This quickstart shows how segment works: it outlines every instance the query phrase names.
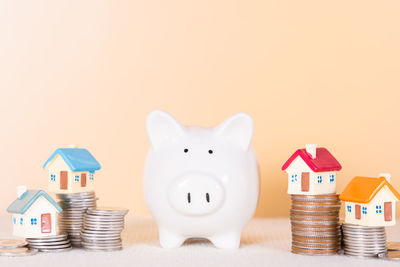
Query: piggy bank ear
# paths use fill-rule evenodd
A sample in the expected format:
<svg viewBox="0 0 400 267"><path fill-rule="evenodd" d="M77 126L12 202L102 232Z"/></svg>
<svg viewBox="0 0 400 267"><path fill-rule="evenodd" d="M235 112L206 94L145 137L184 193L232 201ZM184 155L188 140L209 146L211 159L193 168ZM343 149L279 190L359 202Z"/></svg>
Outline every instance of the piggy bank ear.
<svg viewBox="0 0 400 267"><path fill-rule="evenodd" d="M184 127L173 117L168 113L164 111L159 110L155 110L150 113L147 118L146 123L146 127L149 138L152 146L156 149L165 144L169 142L173 142L181 136L183 135L184 131Z"/></svg>
<svg viewBox="0 0 400 267"><path fill-rule="evenodd" d="M254 129L253 120L248 114L244 113L239 113L232 116L218 126L216 128L216 134L221 136L225 138L231 142L240 146L243 150L247 150L249 148L251 140L253 135Z"/></svg>

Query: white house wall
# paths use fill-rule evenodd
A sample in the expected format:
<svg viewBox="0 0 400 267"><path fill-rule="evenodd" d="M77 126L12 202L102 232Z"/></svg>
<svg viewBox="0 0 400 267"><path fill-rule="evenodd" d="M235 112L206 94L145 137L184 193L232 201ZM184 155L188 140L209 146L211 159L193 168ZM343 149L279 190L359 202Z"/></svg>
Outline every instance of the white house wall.
<svg viewBox="0 0 400 267"><path fill-rule="evenodd" d="M94 191L94 173L90 174L88 171L84 172L75 172L71 171L69 167L62 158L60 155L56 155L52 161L48 163L47 168L48 172L49 190L50 192L59 193L70 193L87 192ZM60 189L60 171L68 171L68 188L64 190L65 189ZM86 173L86 186L81 188L81 177L82 173ZM51 175L55 175L55 181L51 180ZM78 181L75 180L75 176L79 176ZM90 178L92 174L93 179Z"/></svg>
<svg viewBox="0 0 400 267"><path fill-rule="evenodd" d="M345 202L345 223L367 226L388 226L395 225L395 220L396 216L395 212L396 208L396 198L387 186L384 186L376 195L373 200L369 203L363 204L364 203ZM392 202L392 221L384 221L384 202ZM361 219L355 219L355 204L360 205L361 213ZM376 213L376 205L380 205L382 209L382 213ZM364 207L368 208L366 209L367 214L362 214L362 208ZM352 207L351 208L351 212L349 212L348 206Z"/></svg>
<svg viewBox="0 0 400 267"><path fill-rule="evenodd" d="M13 214L13 234L24 238L29 238L42 237L47 236L54 235L58 232L57 213L58 213L55 207L44 197L41 195L23 215L19 214ZM41 233L41 214L49 213L51 217L51 233ZM36 217L36 224L32 225L30 220ZM21 225L21 217L23 221ZM15 224L14 222L15 217Z"/></svg>
<svg viewBox="0 0 400 267"><path fill-rule="evenodd" d="M337 178L336 176L336 172L313 172L300 156L297 156L285 171L288 173L288 194L312 195L327 194L336 194L336 182ZM301 178L303 172L310 172L309 192L301 192ZM334 180L332 183L330 180L330 175L334 175ZM321 176L322 182L318 184L318 176ZM295 175L294 179L293 180L292 175Z"/></svg>

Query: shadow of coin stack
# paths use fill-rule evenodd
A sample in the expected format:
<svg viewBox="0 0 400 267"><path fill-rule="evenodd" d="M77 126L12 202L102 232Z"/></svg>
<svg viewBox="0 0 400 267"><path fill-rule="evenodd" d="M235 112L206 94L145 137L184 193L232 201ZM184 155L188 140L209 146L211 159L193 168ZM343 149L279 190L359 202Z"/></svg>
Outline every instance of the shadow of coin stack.
<svg viewBox="0 0 400 267"><path fill-rule="evenodd" d="M104 207L100 208L92 208L88 209L84 217L84 226L82 230L82 245L86 250L97 251L107 251L122 250L122 244L121 233L124 228L124 218L128 211L127 209L119 208L107 208Z"/></svg>
<svg viewBox="0 0 400 267"><path fill-rule="evenodd" d="M60 214L59 219L59 227L60 231L67 233L73 247L82 247L81 240L81 231L83 227L84 215L88 208L95 208L97 199L93 190L92 192L88 192L65 194L56 194L56 196L59 200L58 203L63 210Z"/></svg>
<svg viewBox="0 0 400 267"><path fill-rule="evenodd" d="M339 218L340 202L338 194L327 194L325 195L291 195L292 205L290 213L292 236L292 252L296 254L309 255L334 255L340 250L340 241L341 237L340 230Z"/></svg>
<svg viewBox="0 0 400 267"><path fill-rule="evenodd" d="M386 238L385 227L383 226L371 227L373 226L365 226L350 224L344 223L346 224L342 224L343 237L344 249L344 254L346 255L360 257L377 257L379 254L387 252Z"/></svg>

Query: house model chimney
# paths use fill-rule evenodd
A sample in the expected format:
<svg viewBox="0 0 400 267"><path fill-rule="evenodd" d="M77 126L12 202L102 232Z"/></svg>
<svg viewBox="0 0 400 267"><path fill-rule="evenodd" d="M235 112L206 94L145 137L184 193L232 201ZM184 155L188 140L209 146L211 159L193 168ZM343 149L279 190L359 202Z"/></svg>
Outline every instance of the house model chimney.
<svg viewBox="0 0 400 267"><path fill-rule="evenodd" d="M379 177L383 177L386 178L387 181L390 182L391 176L391 174L389 173L381 173L380 172Z"/></svg>
<svg viewBox="0 0 400 267"><path fill-rule="evenodd" d="M17 195L20 200L22 196L27 190L27 186L17 186Z"/></svg>
<svg viewBox="0 0 400 267"><path fill-rule="evenodd" d="M315 159L316 157L316 151L317 145L315 144L306 144L306 152L311 155L312 159Z"/></svg>

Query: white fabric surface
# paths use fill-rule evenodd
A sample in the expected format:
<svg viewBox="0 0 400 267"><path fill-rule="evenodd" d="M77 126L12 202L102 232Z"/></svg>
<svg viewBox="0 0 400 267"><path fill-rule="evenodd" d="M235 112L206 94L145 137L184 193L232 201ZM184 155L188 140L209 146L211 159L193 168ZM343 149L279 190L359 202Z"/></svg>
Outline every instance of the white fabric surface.
<svg viewBox="0 0 400 267"><path fill-rule="evenodd" d="M387 261L379 259L360 259L341 255L335 256L303 256L290 253L290 243L291 237L289 219L253 219L245 229L242 235L242 243L240 249L232 250L217 249L211 243L204 241L190 241L180 248L176 249L164 249L159 246L157 230L155 223L151 218L128 217L126 221L126 228L123 233L124 250L116 252L88 252L82 249L74 249L68 252L60 253L40 253L33 256L23 257L10 257L0 256L0 267L17 266L25 266L29 267L40 266L66 266L70 267L85 266L160 266L164 267L171 266L177 267L182 266L230 266L322 266L326 267L331 266L339 267L360 265L364 267L373 266L400 266L400 262ZM0 217L0 238L10 238L12 229L11 217ZM400 240L400 225L387 228L388 241Z"/></svg>

